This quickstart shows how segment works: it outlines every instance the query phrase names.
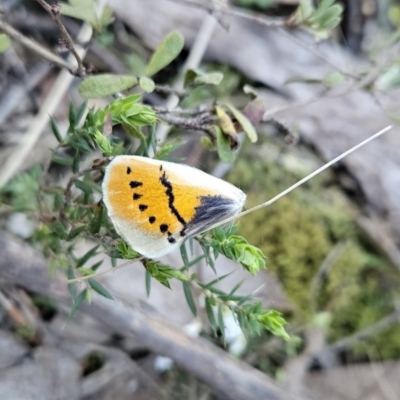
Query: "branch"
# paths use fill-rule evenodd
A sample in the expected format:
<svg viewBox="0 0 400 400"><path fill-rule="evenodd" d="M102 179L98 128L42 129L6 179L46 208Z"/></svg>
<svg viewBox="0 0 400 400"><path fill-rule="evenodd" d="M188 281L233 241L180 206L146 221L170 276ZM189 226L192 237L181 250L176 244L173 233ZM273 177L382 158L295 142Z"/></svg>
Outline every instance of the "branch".
<svg viewBox="0 0 400 400"><path fill-rule="evenodd" d="M248 11L244 11L239 8L224 5L218 2L219 7L217 8L191 0L168 0L180 4L202 9L211 13L217 11L220 13L227 15L235 16L253 21L265 26L273 28L279 28L287 26L287 19L282 18L270 17L261 16L260 14Z"/></svg>
<svg viewBox="0 0 400 400"><path fill-rule="evenodd" d="M73 55L77 62L77 68L75 72L75 75L82 77L85 75L85 69L82 60L74 46L74 42L68 32L61 20L60 7L58 4L49 6L44 0L36 0L50 15L53 20L56 23L62 34L63 38L62 42Z"/></svg>
<svg viewBox="0 0 400 400"><path fill-rule="evenodd" d="M32 39L28 38L8 24L2 19L0 19L0 30L5 33L13 39L34 52L39 56L48 61L58 66L63 69L67 69L73 75L75 68L60 57L56 55L42 45Z"/></svg>
<svg viewBox="0 0 400 400"><path fill-rule="evenodd" d="M138 300L130 300L129 305L121 301L112 301L96 296L92 305L82 305L83 312L110 327L116 332L129 336L136 335L144 345L154 352L170 357L182 367L202 380L214 390L222 393L224 399L241 400L263 399L268 400L300 400L301 396L289 394L266 375L244 362L233 358L223 350L202 338L193 338L189 336L180 328L161 317L155 312L149 309L148 305ZM49 277L47 262L41 255L28 245L16 239L4 234L0 234L0 281L6 284L18 286L54 299L61 302L69 301L69 296L64 277L59 272L51 281Z"/></svg>

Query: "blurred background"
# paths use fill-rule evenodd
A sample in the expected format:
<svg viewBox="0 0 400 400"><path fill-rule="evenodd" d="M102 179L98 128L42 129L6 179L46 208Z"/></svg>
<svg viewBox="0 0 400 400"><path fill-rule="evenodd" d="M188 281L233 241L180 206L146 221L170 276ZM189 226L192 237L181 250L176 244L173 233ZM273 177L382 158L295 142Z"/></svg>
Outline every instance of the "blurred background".
<svg viewBox="0 0 400 400"><path fill-rule="evenodd" d="M248 194L247 208L266 201L344 151L392 123L396 127L271 206L239 219L237 232L265 253L267 269L253 277L220 255L215 265L219 276L234 272L218 286L229 293L235 284L245 279L238 292L261 299L264 307L280 311L288 322L289 342L265 332L245 338L232 320L232 336L228 339L212 332L199 294L193 293L200 312L194 319L180 284L169 289L154 281L150 297L146 293L144 269L136 263L99 279L118 301L104 301L95 297L92 306L86 305L67 322L71 306L65 278L40 250L40 221L34 206L41 166L48 164L57 142L50 130L48 115L52 115L62 133L68 128L70 99L77 107L84 102L77 89L81 79L61 69L19 40L0 39L0 81L0 398L7 399L259 399L394 400L400 398L400 303L400 138L398 130L400 91L400 0L308 1L290 0L239 0L226 2L177 0L110 0L114 21L99 33L87 36L81 19L63 16L62 21L75 42L86 49L84 63L89 72L142 75L151 54L167 33L178 30L185 38L185 48L171 64L153 77L157 84L171 87L187 67L224 73L220 85L194 88L178 105L189 109L227 101L242 110L249 104L249 92L255 93L260 106L254 120L259 139L256 145L242 138L233 164L221 163L215 151L206 151L200 131L160 123L156 131L159 139L180 147L173 153L175 159L232 182ZM1 0L0 31L6 24L64 59L68 53L57 25L37 1ZM329 25L331 15L307 17L307 7L337 4L344 6L338 24ZM144 94L143 101L152 107L171 106L169 90ZM50 177L64 187L69 177L62 165L50 163ZM195 269L202 280L211 281L216 274L200 262ZM181 266L180 254L171 254L162 261L170 265ZM79 243L81 255L94 245L88 239ZM102 99L89 102L89 107L104 107L107 103ZM112 266L107 256L100 255L104 266Z"/></svg>

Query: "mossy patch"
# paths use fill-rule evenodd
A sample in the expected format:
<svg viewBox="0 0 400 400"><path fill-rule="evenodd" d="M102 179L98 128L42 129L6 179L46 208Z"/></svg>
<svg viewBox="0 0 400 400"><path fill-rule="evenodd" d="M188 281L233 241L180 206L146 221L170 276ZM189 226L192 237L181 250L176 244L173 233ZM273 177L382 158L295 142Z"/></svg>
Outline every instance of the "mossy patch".
<svg viewBox="0 0 400 400"><path fill-rule="evenodd" d="M330 342L346 337L377 322L394 311L400 279L399 273L368 244L364 244L356 222L357 210L335 184L332 174L328 171L270 206L246 216L239 222L239 231L250 243L259 247L267 257L267 268L280 279L288 296L299 309L293 318L307 326L316 311L327 311L332 315L327 335ZM319 165L301 163L305 152L301 149L279 150L275 143L265 142L251 148L251 153L245 148L228 179L242 188L248 195L247 207L261 203L271 198L297 181ZM354 347L353 354L357 357L386 359L399 357L400 351L400 326L393 326L373 338ZM344 243L340 253L323 277L317 293L313 293L312 282L328 254L339 243ZM296 156L302 168L294 168ZM380 350L371 353L371 345ZM310 305L313 297L315 309Z"/></svg>

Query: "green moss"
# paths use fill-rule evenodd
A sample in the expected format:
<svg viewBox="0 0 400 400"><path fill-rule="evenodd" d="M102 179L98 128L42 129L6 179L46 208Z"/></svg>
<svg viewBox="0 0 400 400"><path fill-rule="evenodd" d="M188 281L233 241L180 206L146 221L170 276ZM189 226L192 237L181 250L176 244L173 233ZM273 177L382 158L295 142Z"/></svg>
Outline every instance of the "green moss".
<svg viewBox="0 0 400 400"><path fill-rule="evenodd" d="M355 220L355 210L345 196L332 183L331 174L327 172L298 189L271 206L255 212L240 220L239 231L250 243L259 247L267 257L267 268L277 276L282 283L288 296L298 308L294 317L306 326L312 315L309 296L315 296L317 311L327 311L331 313L331 323L328 329L328 340L332 342L355 333L377 322L394 311L400 279L399 273L371 248L371 244L364 244ZM293 170L294 161L284 162L287 154L277 151L272 143L265 142L252 147L250 152L245 148L228 179L243 189L248 195L247 207L264 202L296 182L307 173L305 164L301 172ZM397 324L354 348L352 353L357 356L382 359L394 358L400 355L400 328ZM330 267L318 293L310 293L311 284L327 255L338 242L346 243L338 257ZM297 155L296 150L288 156L300 158L297 165L301 165L303 154ZM380 350L371 354L371 347Z"/></svg>
<svg viewBox="0 0 400 400"><path fill-rule="evenodd" d="M267 267L277 275L284 286L289 296L303 313L309 314L309 290L311 281L329 250L330 244L323 226L315 221L309 210L289 198L284 198L271 207L249 215L239 224L240 234L247 238L251 243L261 248L267 258Z"/></svg>

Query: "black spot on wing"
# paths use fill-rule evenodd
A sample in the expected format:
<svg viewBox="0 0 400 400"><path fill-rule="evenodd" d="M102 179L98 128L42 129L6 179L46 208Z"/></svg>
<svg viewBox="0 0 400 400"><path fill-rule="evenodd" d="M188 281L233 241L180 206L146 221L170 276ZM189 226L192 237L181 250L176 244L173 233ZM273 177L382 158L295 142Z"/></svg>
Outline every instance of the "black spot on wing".
<svg viewBox="0 0 400 400"><path fill-rule="evenodd" d="M152 216L150 216L149 219L149 223L152 224L156 221L156 217Z"/></svg>
<svg viewBox="0 0 400 400"><path fill-rule="evenodd" d="M164 233L168 231L168 225L166 224L161 224L160 226L160 230L163 234Z"/></svg>
<svg viewBox="0 0 400 400"><path fill-rule="evenodd" d="M128 165L127 170L127 171L128 176L131 172L131 169Z"/></svg>
<svg viewBox="0 0 400 400"><path fill-rule="evenodd" d="M168 239L167 239L169 243L172 243L170 244L176 243L176 241L172 236L168 236Z"/></svg>
<svg viewBox="0 0 400 400"><path fill-rule="evenodd" d="M144 204L140 204L139 206L139 210L143 212L144 211L148 208L148 206Z"/></svg>
<svg viewBox="0 0 400 400"><path fill-rule="evenodd" d="M135 188L136 188L143 185L143 183L138 181L130 181L130 183L129 184L132 189Z"/></svg>
<svg viewBox="0 0 400 400"><path fill-rule="evenodd" d="M142 194L134 193L133 196L133 200L137 200L141 198L143 195Z"/></svg>

